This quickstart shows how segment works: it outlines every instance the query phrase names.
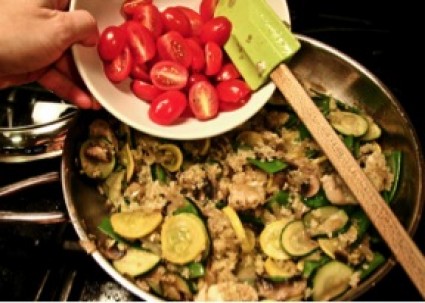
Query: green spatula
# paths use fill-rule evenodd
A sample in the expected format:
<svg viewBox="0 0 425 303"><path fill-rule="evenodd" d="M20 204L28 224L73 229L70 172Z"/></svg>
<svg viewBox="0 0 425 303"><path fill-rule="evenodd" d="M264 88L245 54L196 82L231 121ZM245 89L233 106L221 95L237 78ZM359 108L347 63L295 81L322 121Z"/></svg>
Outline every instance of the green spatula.
<svg viewBox="0 0 425 303"><path fill-rule="evenodd" d="M237 67L247 83L255 90L270 79L274 82L320 146L364 210L401 265L425 299L425 259L396 217L369 180L338 136L285 63L295 55L300 48L300 44L292 33L281 21L265 0L220 0L216 9L215 16L226 16L232 23L233 28L231 36L225 47L226 52Z"/></svg>

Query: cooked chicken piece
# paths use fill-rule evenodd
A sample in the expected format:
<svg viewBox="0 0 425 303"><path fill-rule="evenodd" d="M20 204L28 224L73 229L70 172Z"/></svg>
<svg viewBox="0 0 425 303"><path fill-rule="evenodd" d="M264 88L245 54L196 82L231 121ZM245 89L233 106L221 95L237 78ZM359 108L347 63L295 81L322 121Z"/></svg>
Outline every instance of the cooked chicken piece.
<svg viewBox="0 0 425 303"><path fill-rule="evenodd" d="M258 296L256 291L253 287L248 284L242 283L228 282L223 283L215 284L208 287L209 288L205 287L200 290L197 297L194 299L197 301L214 301L218 302L227 301L258 301Z"/></svg>
<svg viewBox="0 0 425 303"><path fill-rule="evenodd" d="M325 192L327 198L332 204L339 205L347 205L358 204L357 200L353 196L348 188L343 181L339 176L335 174L325 175L319 180L322 182L322 186Z"/></svg>
<svg viewBox="0 0 425 303"><path fill-rule="evenodd" d="M265 203L266 198L265 185L267 182L267 176L264 172L249 170L248 171L236 174L232 177L232 182L229 187L229 191L228 204L236 210L241 210L254 209L260 205Z"/></svg>

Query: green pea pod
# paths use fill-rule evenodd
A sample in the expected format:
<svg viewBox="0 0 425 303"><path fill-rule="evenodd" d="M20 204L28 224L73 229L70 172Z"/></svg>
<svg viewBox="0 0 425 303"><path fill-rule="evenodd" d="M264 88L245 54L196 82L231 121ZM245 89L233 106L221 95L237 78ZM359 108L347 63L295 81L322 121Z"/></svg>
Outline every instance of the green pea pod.
<svg viewBox="0 0 425 303"><path fill-rule="evenodd" d="M329 205L331 204L327 198L323 190L321 188L318 193L314 196L309 198L305 198L303 199L303 203L307 206L311 208L317 208Z"/></svg>
<svg viewBox="0 0 425 303"><path fill-rule="evenodd" d="M363 264L362 269L360 275L360 279L362 280L366 278L379 267L386 261L386 258L380 253L375 251L373 259L368 263L367 262L365 267Z"/></svg>
<svg viewBox="0 0 425 303"><path fill-rule="evenodd" d="M403 154L401 151L393 151L386 157L387 161L387 163L390 169L394 176L394 180L391 189L388 191L384 191L383 194L384 199L390 204L392 202L399 187L401 179L400 177L401 173L401 168L402 164Z"/></svg>
<svg viewBox="0 0 425 303"><path fill-rule="evenodd" d="M247 158L248 162L253 165L270 174L273 174L283 170L288 166L285 162L282 161L277 159L269 161L264 161L256 159L251 158Z"/></svg>
<svg viewBox="0 0 425 303"><path fill-rule="evenodd" d="M154 163L151 167L151 172L152 178L155 182L157 179L160 183L167 184L168 182L168 177L166 172L162 165L158 164L159 163Z"/></svg>
<svg viewBox="0 0 425 303"><path fill-rule="evenodd" d="M187 265L187 266L189 270L189 277L192 279L199 278L205 276L205 268L203 264L199 262L193 262Z"/></svg>
<svg viewBox="0 0 425 303"><path fill-rule="evenodd" d="M103 233L113 239L117 241L122 243L129 244L129 242L120 236L116 233L115 232L112 227L111 222L109 217L104 217L101 222L98 226L98 229Z"/></svg>
<svg viewBox="0 0 425 303"><path fill-rule="evenodd" d="M307 279L307 278L311 277L318 268L323 265L330 261L330 259L329 257L325 255L318 260L305 260L304 263L303 271L302 273L303 277Z"/></svg>

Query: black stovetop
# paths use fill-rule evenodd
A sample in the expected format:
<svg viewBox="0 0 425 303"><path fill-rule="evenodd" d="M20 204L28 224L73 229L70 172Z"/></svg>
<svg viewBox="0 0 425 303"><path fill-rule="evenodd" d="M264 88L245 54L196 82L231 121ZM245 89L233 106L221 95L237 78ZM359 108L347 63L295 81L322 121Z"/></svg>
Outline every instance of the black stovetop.
<svg viewBox="0 0 425 303"><path fill-rule="evenodd" d="M403 3L393 3L393 1L378 1L350 0L343 1L323 0L287 0L291 12L293 31L312 37L338 48L366 67L387 85L404 107L417 131L421 142L425 145L425 134L423 121L425 112L425 1L411 1ZM43 301L73 300L71 301L137 300L118 286L90 257L78 249L77 238L70 223L50 225L3 223L0 226L0 300ZM66 212L62 196L61 187L58 182L31 189L0 200L0 210L44 211L59 210ZM369 291L358 299L362 301L422 301L421 297L402 269L397 265L385 278ZM0 186L48 171L60 171L60 158L23 164L0 164ZM425 217L423 217L414 238L421 250L425 253Z"/></svg>

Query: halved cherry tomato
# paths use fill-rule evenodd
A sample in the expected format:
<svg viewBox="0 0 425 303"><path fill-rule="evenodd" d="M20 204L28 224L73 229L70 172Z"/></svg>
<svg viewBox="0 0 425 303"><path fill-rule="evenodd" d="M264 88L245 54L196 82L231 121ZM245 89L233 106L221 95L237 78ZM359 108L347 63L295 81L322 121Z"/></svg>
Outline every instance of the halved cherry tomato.
<svg viewBox="0 0 425 303"><path fill-rule="evenodd" d="M202 120L207 120L215 117L218 113L219 105L219 101L217 93L215 88L207 81L201 81L196 83L190 88L189 93L189 105L193 113L197 119Z"/></svg>
<svg viewBox="0 0 425 303"><path fill-rule="evenodd" d="M132 69L130 75L133 79L146 81L150 81L150 77L148 69L146 65L142 63L134 63L132 67Z"/></svg>
<svg viewBox="0 0 425 303"><path fill-rule="evenodd" d="M103 30L100 36L98 46L98 52L101 59L105 61L110 61L114 59L119 56L125 46L126 42L126 36L125 32L121 27L115 26L109 26Z"/></svg>
<svg viewBox="0 0 425 303"><path fill-rule="evenodd" d="M200 34L201 26L203 25L203 21L201 16L199 13L192 9L187 7L181 6L177 6L177 8L181 10L186 16L188 19L191 26L193 36L197 36Z"/></svg>
<svg viewBox="0 0 425 303"><path fill-rule="evenodd" d="M137 7L143 5L148 4L152 4L152 0L125 0L122 5L121 8L121 13L126 17L131 17L135 11Z"/></svg>
<svg viewBox="0 0 425 303"><path fill-rule="evenodd" d="M217 43L213 42L207 42L205 45L205 51L206 65L205 74L208 76L216 75L220 70L222 65L223 57L223 52L219 45Z"/></svg>
<svg viewBox="0 0 425 303"><path fill-rule="evenodd" d="M204 24L201 29L200 38L203 43L206 43L210 41L216 42L218 45L222 46L226 43L230 36L232 28L231 22L225 17L220 16L211 19Z"/></svg>
<svg viewBox="0 0 425 303"><path fill-rule="evenodd" d="M124 22L123 26L127 34L127 40L136 63L144 63L154 57L156 52L156 48L155 43L153 37L151 33L148 29L138 22L133 20Z"/></svg>
<svg viewBox="0 0 425 303"><path fill-rule="evenodd" d="M160 58L164 60L169 60L177 62L187 68L191 65L192 61L192 53L186 41L180 33L175 31L170 31L157 39L157 48Z"/></svg>
<svg viewBox="0 0 425 303"><path fill-rule="evenodd" d="M216 76L216 80L219 81L223 81L240 78L241 76L235 65L233 63L229 62L229 63L224 64L219 72Z"/></svg>
<svg viewBox="0 0 425 303"><path fill-rule="evenodd" d="M190 36L192 32L191 27L191 25L188 18L187 17L179 8L175 7L167 7L162 13L163 23L167 31L175 31L179 32L182 36L186 37Z"/></svg>
<svg viewBox="0 0 425 303"><path fill-rule="evenodd" d="M214 15L215 9L219 0L202 0L199 7L200 13L201 16L204 21L207 21L214 17Z"/></svg>
<svg viewBox="0 0 425 303"><path fill-rule="evenodd" d="M192 58L191 67L194 72L199 72L203 70L205 66L205 54L203 49L200 45L196 40L192 38L188 38L187 40L186 38L186 42L191 51Z"/></svg>
<svg viewBox="0 0 425 303"><path fill-rule="evenodd" d="M208 81L208 77L203 74L191 74L188 79L186 88L187 87L189 89L196 83L202 81Z"/></svg>
<svg viewBox="0 0 425 303"><path fill-rule="evenodd" d="M152 68L150 72L151 80L154 85L160 89L165 90L178 90L185 87L187 83L188 77L188 70L182 65L176 62L163 60L156 63Z"/></svg>
<svg viewBox="0 0 425 303"><path fill-rule="evenodd" d="M220 101L232 103L237 103L246 102L250 97L252 92L249 86L243 80L237 79L232 79L230 80L223 81L217 84L217 90Z"/></svg>
<svg viewBox="0 0 425 303"><path fill-rule="evenodd" d="M187 106L187 100L186 95L179 91L172 90L163 93L158 96L152 101L148 114L151 120L158 124L165 125L169 125L175 122L182 114Z"/></svg>
<svg viewBox="0 0 425 303"><path fill-rule="evenodd" d="M158 9L155 5L139 5L135 10L133 15L133 19L139 22L149 30L155 38L159 37L163 31L163 27L161 14Z"/></svg>
<svg viewBox="0 0 425 303"><path fill-rule="evenodd" d="M131 85L131 89L134 94L139 98L145 101L149 102L153 100L162 93L164 92L155 86L144 81L138 80L134 80Z"/></svg>
<svg viewBox="0 0 425 303"><path fill-rule="evenodd" d="M133 58L130 51L129 47L126 45L120 55L111 61L106 61L104 64L104 70L105 74L110 81L114 83L118 83L126 79L129 75L131 71L133 63Z"/></svg>

